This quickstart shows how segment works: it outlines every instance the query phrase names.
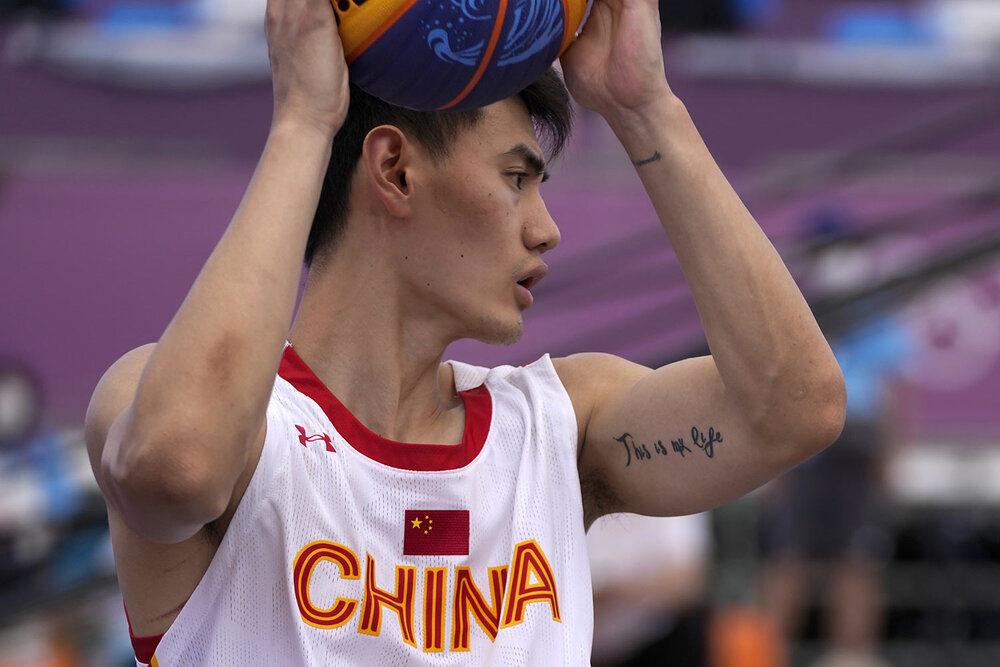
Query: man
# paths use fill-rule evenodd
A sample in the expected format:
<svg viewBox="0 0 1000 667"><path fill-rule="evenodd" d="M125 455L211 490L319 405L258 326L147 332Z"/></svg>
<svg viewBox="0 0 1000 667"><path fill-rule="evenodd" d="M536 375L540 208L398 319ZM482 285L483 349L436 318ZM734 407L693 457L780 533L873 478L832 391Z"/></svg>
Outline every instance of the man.
<svg viewBox="0 0 1000 667"><path fill-rule="evenodd" d="M708 645L706 605L711 566L712 534L710 512L674 517L651 517L632 514L617 514L603 517L588 528L587 537L595 604L593 665L640 667L657 664L675 664L687 667L703 667L708 664Z"/></svg>
<svg viewBox="0 0 1000 667"><path fill-rule="evenodd" d="M853 306L854 323L831 338L832 348L842 370L848 390L844 431L834 445L777 480L770 488L761 522L762 552L761 600L789 648L799 638L814 590L822 592L821 616L824 650L813 667L883 667L887 664L879 655L879 640L883 629L882 577L891 552L885 472L898 437L893 401L899 374L913 354L911 336L885 300L870 296ZM825 241L824 246L813 256L807 278L811 288L820 298L842 298L883 280L894 273L891 263L876 259L885 256L876 243L859 241L853 222L841 212L826 210L808 221L806 241Z"/></svg>
<svg viewBox="0 0 1000 667"><path fill-rule="evenodd" d="M157 664L586 664L592 620L584 527L604 513L685 514L707 509L745 493L835 440L843 422L844 382L829 348L782 262L717 168L663 75L655 0L601 0L563 63L569 92L608 121L636 166L693 289L714 355L651 370L608 355L584 355L489 371L440 360L448 343L467 336L501 344L518 338L532 287L546 272L540 257L560 240L538 192L545 166L526 102L518 96L488 107L472 125L455 129L445 154L433 152L396 124L380 124L368 130L350 179L346 226L328 245L307 244L328 163L335 164L349 100L346 69L327 0L270 0L267 23L275 92L274 122L257 171L226 233L158 343L129 353L109 370L96 390L86 421L91 460L107 501L120 584L141 658ZM308 245L315 252L301 306L289 333L302 257Z"/></svg>

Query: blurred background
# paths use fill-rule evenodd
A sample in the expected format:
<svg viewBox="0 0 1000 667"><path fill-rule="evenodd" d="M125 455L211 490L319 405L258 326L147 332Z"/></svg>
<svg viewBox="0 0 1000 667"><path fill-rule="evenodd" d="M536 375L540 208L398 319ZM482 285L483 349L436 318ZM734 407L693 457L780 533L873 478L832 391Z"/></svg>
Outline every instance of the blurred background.
<svg viewBox="0 0 1000 667"><path fill-rule="evenodd" d="M842 441L767 487L711 514L675 519L603 518L589 534L597 601L594 665L752 666L821 665L974 666L1000 662L1000 0L661 0L668 79L687 105L711 150L791 268L835 348L850 387L849 420ZM227 223L248 181L268 128L271 105L261 0L0 0L0 667L134 664L114 574L104 511L82 444L82 421L91 391L104 370L126 350L157 339ZM623 152L599 119L580 109L574 141L545 188L546 202L564 232L519 344L505 349L458 342L449 355L480 364L525 363L547 352L608 351L652 366L706 351L704 335L676 262Z"/></svg>

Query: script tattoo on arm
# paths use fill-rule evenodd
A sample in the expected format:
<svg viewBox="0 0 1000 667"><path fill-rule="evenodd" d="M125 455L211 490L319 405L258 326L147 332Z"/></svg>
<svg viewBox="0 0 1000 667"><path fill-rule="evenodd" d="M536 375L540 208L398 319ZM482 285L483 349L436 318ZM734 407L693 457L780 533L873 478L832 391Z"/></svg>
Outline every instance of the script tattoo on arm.
<svg viewBox="0 0 1000 667"><path fill-rule="evenodd" d="M672 453L682 458L699 450L709 459L715 458L715 445L723 442L723 435L710 426L707 430L702 430L695 426L691 426L689 441L682 437L669 440L669 446L659 439L651 444L638 442L631 433L627 432L613 439L622 445L626 453L625 467L631 466L632 462L643 463L656 457L666 457Z"/></svg>
<svg viewBox="0 0 1000 667"><path fill-rule="evenodd" d="M639 167L655 162L660 161L662 158L661 154L656 150L653 155L647 158L638 160L633 160L632 162L634 166Z"/></svg>

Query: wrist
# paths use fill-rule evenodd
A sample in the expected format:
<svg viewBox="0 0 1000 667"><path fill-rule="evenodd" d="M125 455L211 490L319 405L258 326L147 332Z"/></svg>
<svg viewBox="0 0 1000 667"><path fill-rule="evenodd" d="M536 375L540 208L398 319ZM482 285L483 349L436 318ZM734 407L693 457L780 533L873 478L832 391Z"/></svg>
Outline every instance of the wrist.
<svg viewBox="0 0 1000 667"><path fill-rule="evenodd" d="M296 160L301 166L314 165L325 170L331 155L335 131L327 130L312 123L289 119L272 122L265 146L266 153L296 156Z"/></svg>
<svg viewBox="0 0 1000 667"><path fill-rule="evenodd" d="M272 120L269 137L291 138L296 137L325 144L331 144L341 125L319 121L306 115L288 112L280 113L276 112Z"/></svg>
<svg viewBox="0 0 1000 667"><path fill-rule="evenodd" d="M294 179L299 182L311 182L320 183L328 167L333 147L333 134L310 123L303 123L290 120L273 123L267 138L262 159L269 164L276 162L283 165L285 175L294 175Z"/></svg>
<svg viewBox="0 0 1000 667"><path fill-rule="evenodd" d="M639 107L618 109L611 113L605 114L605 119L634 163L649 157L653 150L663 151L668 147L660 144L667 139L676 139L680 129L692 123L684 104L677 96L670 92L666 92L649 103Z"/></svg>

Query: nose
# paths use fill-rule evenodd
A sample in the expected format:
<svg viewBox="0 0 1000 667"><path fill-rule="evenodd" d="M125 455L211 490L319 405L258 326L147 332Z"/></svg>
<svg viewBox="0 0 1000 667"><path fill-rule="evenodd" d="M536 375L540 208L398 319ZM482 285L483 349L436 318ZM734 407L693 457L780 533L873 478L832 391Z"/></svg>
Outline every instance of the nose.
<svg viewBox="0 0 1000 667"><path fill-rule="evenodd" d="M528 215L523 223L523 238L525 246L530 250L538 250L541 254L557 246L562 238L558 227L548 211L541 197L537 196L533 206L529 210Z"/></svg>

